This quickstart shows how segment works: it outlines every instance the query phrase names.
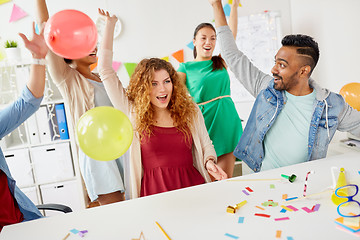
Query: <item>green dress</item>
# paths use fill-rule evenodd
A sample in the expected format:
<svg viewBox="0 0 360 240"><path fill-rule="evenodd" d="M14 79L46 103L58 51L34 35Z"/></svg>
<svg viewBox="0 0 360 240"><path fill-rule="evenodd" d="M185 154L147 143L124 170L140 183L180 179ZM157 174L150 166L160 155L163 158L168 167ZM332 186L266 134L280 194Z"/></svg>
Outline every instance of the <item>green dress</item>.
<svg viewBox="0 0 360 240"><path fill-rule="evenodd" d="M232 152L235 148L239 141L243 131L242 125L233 101L230 97L226 97L210 102L204 105L199 105L200 109L201 109L210 138L213 142L218 157L219 156ZM230 79L226 69L212 71L212 60L206 61L193 61L180 64L178 71L186 74L186 85L190 94L197 104L206 102L220 96L230 95Z"/></svg>

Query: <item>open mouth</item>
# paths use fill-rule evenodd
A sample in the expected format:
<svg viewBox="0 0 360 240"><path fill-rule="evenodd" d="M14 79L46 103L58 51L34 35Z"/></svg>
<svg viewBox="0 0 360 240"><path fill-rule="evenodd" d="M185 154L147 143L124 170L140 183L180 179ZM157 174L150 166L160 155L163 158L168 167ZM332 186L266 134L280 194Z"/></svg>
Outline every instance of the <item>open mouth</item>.
<svg viewBox="0 0 360 240"><path fill-rule="evenodd" d="M280 81L283 79L281 77L277 75L273 75L275 83L276 82Z"/></svg>
<svg viewBox="0 0 360 240"><path fill-rule="evenodd" d="M168 95L167 94L165 95L161 95L156 97L159 101L163 103L166 102Z"/></svg>
<svg viewBox="0 0 360 240"><path fill-rule="evenodd" d="M206 51L210 51L211 49L211 47L204 47L203 49Z"/></svg>

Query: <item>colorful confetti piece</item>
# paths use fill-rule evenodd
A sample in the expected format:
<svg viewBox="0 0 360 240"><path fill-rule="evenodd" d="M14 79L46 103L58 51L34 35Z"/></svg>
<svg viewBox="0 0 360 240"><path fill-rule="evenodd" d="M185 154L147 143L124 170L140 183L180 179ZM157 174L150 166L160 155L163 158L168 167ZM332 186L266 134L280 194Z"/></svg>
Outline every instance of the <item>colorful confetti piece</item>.
<svg viewBox="0 0 360 240"><path fill-rule="evenodd" d="M246 190L242 190L242 191L245 195L249 195L249 194Z"/></svg>
<svg viewBox="0 0 360 240"><path fill-rule="evenodd" d="M239 217L238 222L239 223L243 223L244 221L244 217Z"/></svg>
<svg viewBox="0 0 360 240"><path fill-rule="evenodd" d="M228 233L226 233L225 236L235 239L239 239L239 237Z"/></svg>
<svg viewBox="0 0 360 240"><path fill-rule="evenodd" d="M270 215L266 214L256 213L253 215L257 216L266 217L266 218L270 218Z"/></svg>
<svg viewBox="0 0 360 240"><path fill-rule="evenodd" d="M289 220L289 217L285 217L281 218L275 218L274 220L276 221Z"/></svg>

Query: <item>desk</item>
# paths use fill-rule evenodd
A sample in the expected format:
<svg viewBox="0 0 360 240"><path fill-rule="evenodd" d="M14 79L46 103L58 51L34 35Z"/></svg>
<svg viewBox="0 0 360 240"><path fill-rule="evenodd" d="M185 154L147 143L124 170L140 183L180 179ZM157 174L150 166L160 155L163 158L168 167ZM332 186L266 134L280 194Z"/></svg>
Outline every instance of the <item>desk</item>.
<svg viewBox="0 0 360 240"><path fill-rule="evenodd" d="M115 240L139 238L142 230L146 240L166 239L154 222L157 221L173 240L205 239L228 240L234 239L224 235L228 233L237 236L241 239L275 239L276 230L282 231L281 240L291 236L294 240L307 239L360 239L355 235L338 229L333 220L338 217L335 205L330 200L331 192L327 192L309 199L300 200L290 204L300 211L280 213L280 205L287 204L282 198L283 193L290 197L297 196L301 197L304 189L304 181L308 171L313 170L314 174L309 175L307 194L319 192L332 185L331 170L332 166L345 168L348 182L360 185L360 153L353 152L323 159L234 178L239 179L279 178L281 174L291 175L296 173L297 179L293 184L286 181L255 181L239 182L226 180L160 194L80 211L13 225L5 227L0 235L0 239L8 240L19 239L32 239L36 240L63 239L71 229L88 230L84 238L71 234L66 240L82 239L86 240L95 239ZM248 203L234 214L226 213L227 205L234 205L246 199ZM317 212L307 213L300 208L305 207L312 208L317 203L322 204ZM265 207L260 204L269 200L280 203L278 207ZM241 191L248 187L254 191L247 196ZM255 212L271 215L270 218L255 216ZM289 217L287 221L275 221L274 218ZM239 217L244 217L244 223L238 223ZM270 188L270 184L274 184L275 188ZM354 198L360 200L360 194ZM261 206L264 210L254 207Z"/></svg>

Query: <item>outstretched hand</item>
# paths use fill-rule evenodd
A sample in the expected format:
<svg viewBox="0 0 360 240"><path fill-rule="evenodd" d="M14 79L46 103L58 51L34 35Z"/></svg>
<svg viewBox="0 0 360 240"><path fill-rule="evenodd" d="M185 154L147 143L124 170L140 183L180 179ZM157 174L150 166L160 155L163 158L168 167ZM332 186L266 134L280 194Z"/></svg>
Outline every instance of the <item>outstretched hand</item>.
<svg viewBox="0 0 360 240"><path fill-rule="evenodd" d="M206 168L209 174L215 178L216 180L220 180L227 179L227 175L223 170L223 169L216 164L211 160L210 160L206 162Z"/></svg>
<svg viewBox="0 0 360 240"><path fill-rule="evenodd" d="M33 58L42 59L46 57L48 51L48 47L46 44L43 33L44 32L44 28L43 27L40 34L37 34L35 28L35 24L33 21L33 36L32 40L29 40L24 34L20 33L19 32L19 36L23 39L25 46L31 53L33 57Z"/></svg>
<svg viewBox="0 0 360 240"><path fill-rule="evenodd" d="M118 18L114 15L110 16L110 13L108 11L104 11L103 9L98 8L98 11L100 15L101 16L107 21L109 21L115 24L117 22Z"/></svg>

